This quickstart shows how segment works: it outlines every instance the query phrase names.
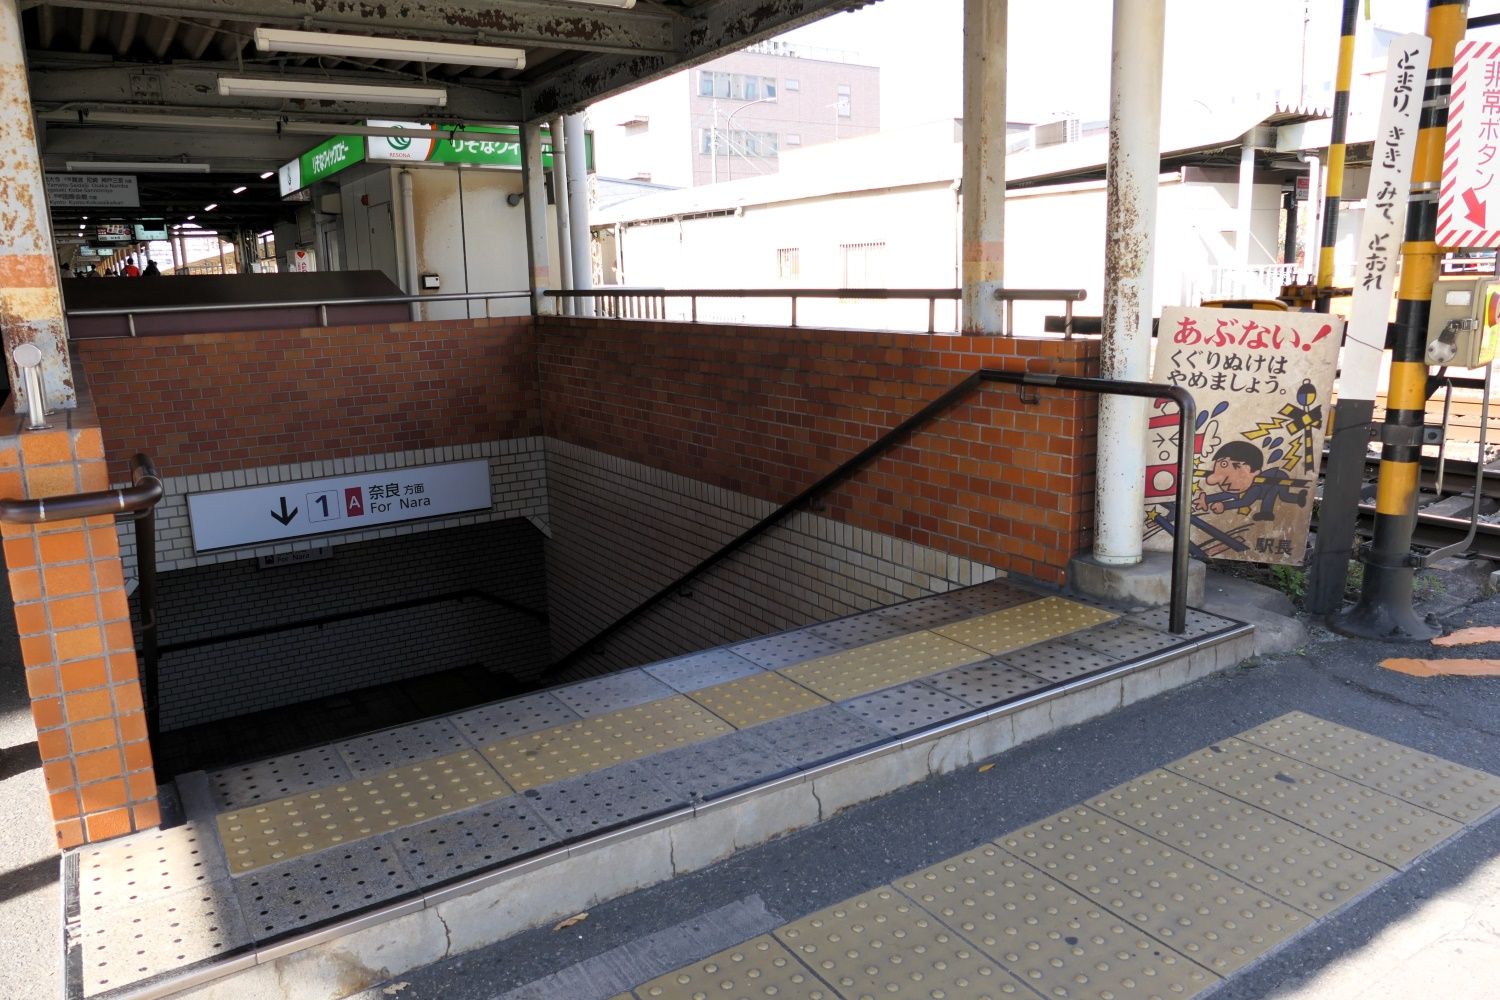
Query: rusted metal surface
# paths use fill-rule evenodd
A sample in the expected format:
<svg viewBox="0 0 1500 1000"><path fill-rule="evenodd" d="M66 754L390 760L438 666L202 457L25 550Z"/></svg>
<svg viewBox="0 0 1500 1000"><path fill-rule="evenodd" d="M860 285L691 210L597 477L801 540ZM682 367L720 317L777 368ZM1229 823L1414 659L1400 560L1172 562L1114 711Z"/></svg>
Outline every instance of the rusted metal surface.
<svg viewBox="0 0 1500 1000"><path fill-rule="evenodd" d="M13 349L23 343L32 343L42 351L41 373L45 392L52 407L72 407L76 400L40 159L29 100L24 47L16 0L0 0L0 234L0 330L3 334L5 360L19 404L22 400L21 383L12 358Z"/></svg>

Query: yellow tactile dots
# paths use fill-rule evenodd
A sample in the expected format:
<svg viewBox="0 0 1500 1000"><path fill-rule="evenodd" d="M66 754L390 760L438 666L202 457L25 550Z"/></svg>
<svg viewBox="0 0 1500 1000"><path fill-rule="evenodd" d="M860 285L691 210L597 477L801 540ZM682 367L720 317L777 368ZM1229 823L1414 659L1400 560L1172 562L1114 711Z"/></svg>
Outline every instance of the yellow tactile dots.
<svg viewBox="0 0 1500 1000"><path fill-rule="evenodd" d="M934 629L937 634L994 655L999 655L1106 623L1119 617L1116 613L1056 597L1050 597Z"/></svg>
<svg viewBox="0 0 1500 1000"><path fill-rule="evenodd" d="M778 674L767 672L728 682L693 693L690 697L738 730L830 704L826 699Z"/></svg>
<svg viewBox="0 0 1500 1000"><path fill-rule="evenodd" d="M942 671L986 659L984 652L928 632L917 632L824 657L781 670L781 674L832 701L840 701L923 678Z"/></svg>

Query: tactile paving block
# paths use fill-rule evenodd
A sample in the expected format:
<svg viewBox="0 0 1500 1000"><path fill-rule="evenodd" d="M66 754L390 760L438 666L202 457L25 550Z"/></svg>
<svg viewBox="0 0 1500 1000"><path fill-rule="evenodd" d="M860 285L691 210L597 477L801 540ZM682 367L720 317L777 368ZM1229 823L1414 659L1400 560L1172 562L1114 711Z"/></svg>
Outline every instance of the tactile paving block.
<svg viewBox="0 0 1500 1000"><path fill-rule="evenodd" d="M1239 627L1239 622L1188 607L1183 638L1200 638ZM1157 608L1146 611L1135 613L1128 616L1129 621L1167 633L1170 625L1170 610L1166 608Z"/></svg>
<svg viewBox="0 0 1500 1000"><path fill-rule="evenodd" d="M695 692L689 697L737 729L742 729L828 704L828 700L776 673L764 672Z"/></svg>
<svg viewBox="0 0 1500 1000"><path fill-rule="evenodd" d="M1458 822L1318 768L1236 739L1228 739L1168 765L1167 769L1272 813L1399 869L1461 829Z"/></svg>
<svg viewBox="0 0 1500 1000"><path fill-rule="evenodd" d="M884 887L864 894L777 929L773 936L845 998L881 997L904 998L950 997L971 1000L1024 995L1024 989L998 964L894 888Z"/></svg>
<svg viewBox="0 0 1500 1000"><path fill-rule="evenodd" d="M932 600L935 605L963 610L971 615L979 615L1036 601L1042 596L1000 581L993 581L935 595Z"/></svg>
<svg viewBox="0 0 1500 1000"><path fill-rule="evenodd" d="M274 865L235 881L235 889L251 932L260 943L285 934L312 929L329 921L346 918L411 892L416 885L387 838L382 837Z"/></svg>
<svg viewBox="0 0 1500 1000"><path fill-rule="evenodd" d="M971 941L1046 998L1189 998L1217 984L1220 979L1137 928L990 844L896 881L895 886Z"/></svg>
<svg viewBox="0 0 1500 1000"><path fill-rule="evenodd" d="M579 716L550 693L542 692L484 706L453 715L450 719L475 747L482 747L497 741L531 732L549 729L576 721Z"/></svg>
<svg viewBox="0 0 1500 1000"><path fill-rule="evenodd" d="M943 602L940 595L917 599L906 603L876 610L872 614L878 618L898 624L910 631L930 629L975 617L979 613L959 605Z"/></svg>
<svg viewBox="0 0 1500 1000"><path fill-rule="evenodd" d="M433 719L415 724L370 734L337 744L337 749L353 773L359 775L382 772L423 760L472 748L457 728L446 719Z"/></svg>
<svg viewBox="0 0 1500 1000"><path fill-rule="evenodd" d="M1483 817L1500 805L1500 778L1417 750L1296 711L1241 734L1239 738L1334 773L1466 824Z"/></svg>
<svg viewBox="0 0 1500 1000"><path fill-rule="evenodd" d="M761 936L637 987L634 994L643 1000L706 1000L710 997L725 1000L746 1000L783 997L787 1000L839 1000L839 996L816 978L781 944L772 937Z"/></svg>
<svg viewBox="0 0 1500 1000"><path fill-rule="evenodd" d="M539 732L529 733L486 746L484 754L516 790L525 790L644 757L649 754L694 743L734 731L730 726L684 696L674 696Z"/></svg>
<svg viewBox="0 0 1500 1000"><path fill-rule="evenodd" d="M1153 771L1091 800L1090 807L1146 833L1314 917L1322 917L1395 874L1394 869L1260 809L1167 771Z"/></svg>
<svg viewBox="0 0 1500 1000"><path fill-rule="evenodd" d="M511 795L477 807L404 829L389 836L404 866L419 886L427 886L437 882L497 867L557 844L557 837L523 796Z"/></svg>
<svg viewBox="0 0 1500 1000"><path fill-rule="evenodd" d="M570 841L669 810L682 804L679 798L662 787L654 778L654 768L633 761L529 790L522 795L561 840Z"/></svg>
<svg viewBox="0 0 1500 1000"><path fill-rule="evenodd" d="M955 669L926 679L923 683L978 708L985 708L1005 702L1048 686L1047 681L997 660L989 660Z"/></svg>
<svg viewBox="0 0 1500 1000"><path fill-rule="evenodd" d="M768 723L746 731L755 734L772 747L779 758L792 767L805 768L891 740L887 733L850 714L839 705L830 705Z"/></svg>
<svg viewBox="0 0 1500 1000"><path fill-rule="evenodd" d="M208 777L216 804L222 809L236 809L347 781L353 775L334 747L326 746L211 772Z"/></svg>
<svg viewBox="0 0 1500 1000"><path fill-rule="evenodd" d="M1049 597L1022 605L994 612L934 629L937 634L985 651L992 655L999 655L1105 623L1119 617L1116 613L1056 597Z"/></svg>
<svg viewBox="0 0 1500 1000"><path fill-rule="evenodd" d="M975 711L963 701L918 682L888 689L840 703L844 709L891 735L906 735Z"/></svg>
<svg viewBox="0 0 1500 1000"><path fill-rule="evenodd" d="M219 815L218 829L231 872L237 874L379 834L507 795L509 789L475 750L456 754L362 778L348 783Z"/></svg>
<svg viewBox="0 0 1500 1000"><path fill-rule="evenodd" d="M833 701L840 701L926 677L939 672L987 658L985 654L975 649L928 632L918 632L825 657L781 670L783 675Z"/></svg>
<svg viewBox="0 0 1500 1000"><path fill-rule="evenodd" d="M79 850L79 904L83 911L107 912L228 878L228 871L210 827L190 822L174 828L146 831L118 840L87 846Z"/></svg>
<svg viewBox="0 0 1500 1000"><path fill-rule="evenodd" d="M806 629L739 644L731 648L732 652L751 661L768 670L778 669L818 658L845 649L844 645L823 638Z"/></svg>
<svg viewBox="0 0 1500 1000"><path fill-rule="evenodd" d="M1087 807L1075 807L999 839L1000 846L1220 976L1229 975L1312 924L1311 918L1223 873Z"/></svg>
<svg viewBox="0 0 1500 1000"><path fill-rule="evenodd" d="M872 613L866 613L810 627L808 631L845 649L857 647L908 633L914 630L903 624L882 618Z"/></svg>
<svg viewBox="0 0 1500 1000"><path fill-rule="evenodd" d="M596 678L566 687L554 689L550 692L582 718L588 718L672 696L674 692L659 680L640 670L628 670L615 674Z"/></svg>
<svg viewBox="0 0 1500 1000"><path fill-rule="evenodd" d="M1118 621L1102 626L1088 629L1069 635L1069 642L1109 657L1113 663L1123 663L1184 645L1188 640L1141 625L1123 621Z"/></svg>
<svg viewBox="0 0 1500 1000"><path fill-rule="evenodd" d="M1026 648L998 658L999 662L1018 669L1052 683L1060 683L1075 679L1114 665L1116 661L1109 656L1074 644L1067 640L1054 640Z"/></svg>
<svg viewBox="0 0 1500 1000"><path fill-rule="evenodd" d="M754 733L738 732L693 745L653 755L649 761L651 775L680 804L701 802L793 772L795 768L783 762L773 747Z"/></svg>
<svg viewBox="0 0 1500 1000"><path fill-rule="evenodd" d="M715 649L671 660L645 667L645 671L680 693L689 693L761 672L762 667L727 650Z"/></svg>
<svg viewBox="0 0 1500 1000"><path fill-rule="evenodd" d="M176 971L201 961L225 957L246 950L253 942L230 884L221 881L137 904L99 920L84 914L79 932L84 991L87 996L119 988L158 974Z"/></svg>

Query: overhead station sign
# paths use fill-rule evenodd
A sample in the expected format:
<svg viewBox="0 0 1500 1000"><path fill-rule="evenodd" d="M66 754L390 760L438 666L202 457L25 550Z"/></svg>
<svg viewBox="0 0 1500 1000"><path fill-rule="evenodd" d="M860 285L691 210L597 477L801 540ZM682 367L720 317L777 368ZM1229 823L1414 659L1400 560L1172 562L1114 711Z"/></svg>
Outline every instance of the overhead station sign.
<svg viewBox="0 0 1500 1000"><path fill-rule="evenodd" d="M285 197L358 164L366 160L366 139L358 136L338 136L328 140L281 167L278 173L280 194Z"/></svg>
<svg viewBox="0 0 1500 1000"><path fill-rule="evenodd" d="M49 205L54 207L113 208L138 208L140 204L137 178L133 175L65 173L47 173L45 177Z"/></svg>
<svg viewBox="0 0 1500 1000"><path fill-rule="evenodd" d="M1467 41L1458 46L1455 62L1436 235L1437 245L1448 248L1500 246L1500 117L1500 43Z"/></svg>
<svg viewBox="0 0 1500 1000"><path fill-rule="evenodd" d="M187 499L194 548L201 552L273 543L310 536L357 531L394 523L488 510L492 507L489 463L482 460L362 473L353 475L192 494Z"/></svg>

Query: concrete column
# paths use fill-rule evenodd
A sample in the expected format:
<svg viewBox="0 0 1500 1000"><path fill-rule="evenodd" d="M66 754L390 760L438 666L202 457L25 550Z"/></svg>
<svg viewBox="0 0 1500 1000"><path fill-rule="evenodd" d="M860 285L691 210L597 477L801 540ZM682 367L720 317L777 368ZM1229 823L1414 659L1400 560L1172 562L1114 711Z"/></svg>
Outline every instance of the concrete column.
<svg viewBox="0 0 1500 1000"><path fill-rule="evenodd" d="M1004 309L994 294L1003 287L1006 129L1007 0L965 0L963 205L961 286L963 303L961 332L968 334L997 334L1002 332Z"/></svg>
<svg viewBox="0 0 1500 1000"><path fill-rule="evenodd" d="M578 290L591 290L593 286L593 264L590 219L590 191L587 154L587 141L584 114L567 116L564 123L567 164L567 184L569 191L569 217L571 232L572 269L571 273L572 287ZM574 315L590 316L594 314L593 299L579 299L574 302Z"/></svg>
<svg viewBox="0 0 1500 1000"><path fill-rule="evenodd" d="M420 287L417 232L415 216L414 182L409 170L404 169L399 172L399 190L401 198L401 224L406 287L407 294L413 296L420 294ZM410 309L412 321L421 321L423 317L422 306L412 302Z"/></svg>
<svg viewBox="0 0 1500 1000"><path fill-rule="evenodd" d="M547 201L542 159L541 127L538 122L521 126L522 166L530 276L534 315L555 313L555 300L544 298L542 291L553 286L547 237Z"/></svg>
<svg viewBox="0 0 1500 1000"><path fill-rule="evenodd" d="M1107 227L1101 375L1106 378L1145 381L1150 377L1154 269L1153 264L1159 172L1165 0L1115 0L1112 54L1110 154L1107 171ZM1142 561L1147 404L1146 400L1104 396L1100 403L1098 442L1095 559L1106 566L1130 566Z"/></svg>
<svg viewBox="0 0 1500 1000"><path fill-rule="evenodd" d="M19 17L18 0L0 0L0 215L6 219L6 231L0 235L0 324L4 337L4 353L18 412L24 412L23 384L11 355L17 345L32 343L42 351L41 374L49 408L75 408L76 397L67 343L67 333L40 155L31 106L25 56L25 42Z"/></svg>
<svg viewBox="0 0 1500 1000"><path fill-rule="evenodd" d="M567 290L573 289L573 280L569 191L569 179L563 117L558 117L551 121L549 128L553 153L552 177L555 207L555 222L558 240L560 288ZM573 312L571 300L561 300L558 312L569 314Z"/></svg>
<svg viewBox="0 0 1500 1000"><path fill-rule="evenodd" d="M1248 266L1250 261L1254 183L1255 151L1253 132L1251 136L1247 136L1242 150L1239 175L1237 209L1237 237L1236 250L1238 263L1242 266Z"/></svg>

